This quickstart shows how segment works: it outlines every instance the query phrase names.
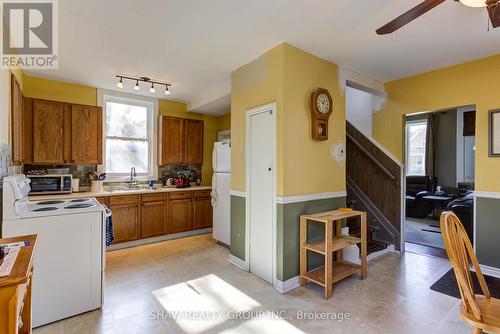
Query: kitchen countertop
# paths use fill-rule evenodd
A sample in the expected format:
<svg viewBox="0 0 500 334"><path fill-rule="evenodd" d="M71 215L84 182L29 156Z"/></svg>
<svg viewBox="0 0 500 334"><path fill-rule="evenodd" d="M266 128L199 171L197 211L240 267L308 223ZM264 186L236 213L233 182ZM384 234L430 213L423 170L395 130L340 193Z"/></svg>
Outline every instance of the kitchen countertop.
<svg viewBox="0 0 500 334"><path fill-rule="evenodd" d="M125 195L135 195L167 192L192 191L211 190L212 188L208 186L195 186L197 187L181 188L161 188L155 189L121 190L108 191L98 192L77 192L66 194L39 195L29 196L29 200L40 200L63 199L79 198L96 197L103 197Z"/></svg>

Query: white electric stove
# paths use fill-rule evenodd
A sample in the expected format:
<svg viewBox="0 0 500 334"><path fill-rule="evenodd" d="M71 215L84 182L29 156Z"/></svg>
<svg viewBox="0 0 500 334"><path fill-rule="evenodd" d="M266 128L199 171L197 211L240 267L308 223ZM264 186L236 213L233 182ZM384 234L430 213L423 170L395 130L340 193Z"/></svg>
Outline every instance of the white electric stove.
<svg viewBox="0 0 500 334"><path fill-rule="evenodd" d="M33 327L36 327L102 307L105 258L105 211L95 198L29 201L30 181L24 175L20 174L4 178L3 193L3 208L2 237L8 237L35 234L39 235L35 254L33 288Z"/></svg>

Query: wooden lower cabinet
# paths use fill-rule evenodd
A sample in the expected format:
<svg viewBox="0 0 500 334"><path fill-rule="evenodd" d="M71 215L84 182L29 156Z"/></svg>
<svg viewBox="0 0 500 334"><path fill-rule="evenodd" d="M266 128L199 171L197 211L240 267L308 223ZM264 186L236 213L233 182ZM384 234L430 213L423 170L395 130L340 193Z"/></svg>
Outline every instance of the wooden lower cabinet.
<svg viewBox="0 0 500 334"><path fill-rule="evenodd" d="M113 224L115 239L113 243L118 243L136 240L140 238L140 228L141 224L140 207L140 197L133 195L126 195L124 196L113 196L109 198L109 206L112 212L113 218Z"/></svg>
<svg viewBox="0 0 500 334"><path fill-rule="evenodd" d="M198 191L191 191L173 192L168 195L164 193L154 193L141 195L122 195L97 198L100 203L108 205L112 211L115 240L113 244L177 233L212 227L212 211L210 191L200 190Z"/></svg>
<svg viewBox="0 0 500 334"><path fill-rule="evenodd" d="M167 234L167 219L166 212L167 208L166 201L159 201L157 202L147 202L142 204L141 238L146 238L158 236Z"/></svg>
<svg viewBox="0 0 500 334"><path fill-rule="evenodd" d="M187 198L183 199L171 199L169 202L169 209L170 233L177 233L192 230L193 225L192 220L193 215L192 214L192 198Z"/></svg>
<svg viewBox="0 0 500 334"><path fill-rule="evenodd" d="M199 198L194 198L194 229L205 228L212 227L213 216L212 212L211 197L203 197Z"/></svg>

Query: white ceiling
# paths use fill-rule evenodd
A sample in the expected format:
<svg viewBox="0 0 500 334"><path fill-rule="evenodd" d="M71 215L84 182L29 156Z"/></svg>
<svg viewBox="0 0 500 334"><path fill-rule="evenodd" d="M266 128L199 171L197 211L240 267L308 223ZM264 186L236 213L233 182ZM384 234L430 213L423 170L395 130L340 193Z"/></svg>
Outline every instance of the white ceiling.
<svg viewBox="0 0 500 334"><path fill-rule="evenodd" d="M33 75L115 90L115 73L142 76L173 82L171 99L189 103L190 109L211 114L222 114L228 111L230 72L247 63L281 42L286 42L372 78L384 82L434 69L500 53L500 29L488 32L486 10L469 8L450 0L426 14L416 21L391 35L377 36L374 30L420 2L420 0L189 0L150 0L146 1L128 0L59 0L59 70L29 71ZM143 94L150 95L144 85Z"/></svg>

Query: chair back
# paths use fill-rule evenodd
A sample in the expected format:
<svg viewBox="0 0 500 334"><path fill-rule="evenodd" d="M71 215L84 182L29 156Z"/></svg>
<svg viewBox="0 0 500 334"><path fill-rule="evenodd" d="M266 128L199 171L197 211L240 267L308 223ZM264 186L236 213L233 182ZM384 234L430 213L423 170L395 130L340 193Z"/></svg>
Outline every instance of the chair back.
<svg viewBox="0 0 500 334"><path fill-rule="evenodd" d="M464 228L457 216L452 212L444 212L441 216L440 223L443 240L447 253L455 274L464 307L468 313L472 313L479 322L483 320L480 309L476 301L476 297L470 268L470 264L472 263L481 287L484 296L489 299L491 296L470 241Z"/></svg>

